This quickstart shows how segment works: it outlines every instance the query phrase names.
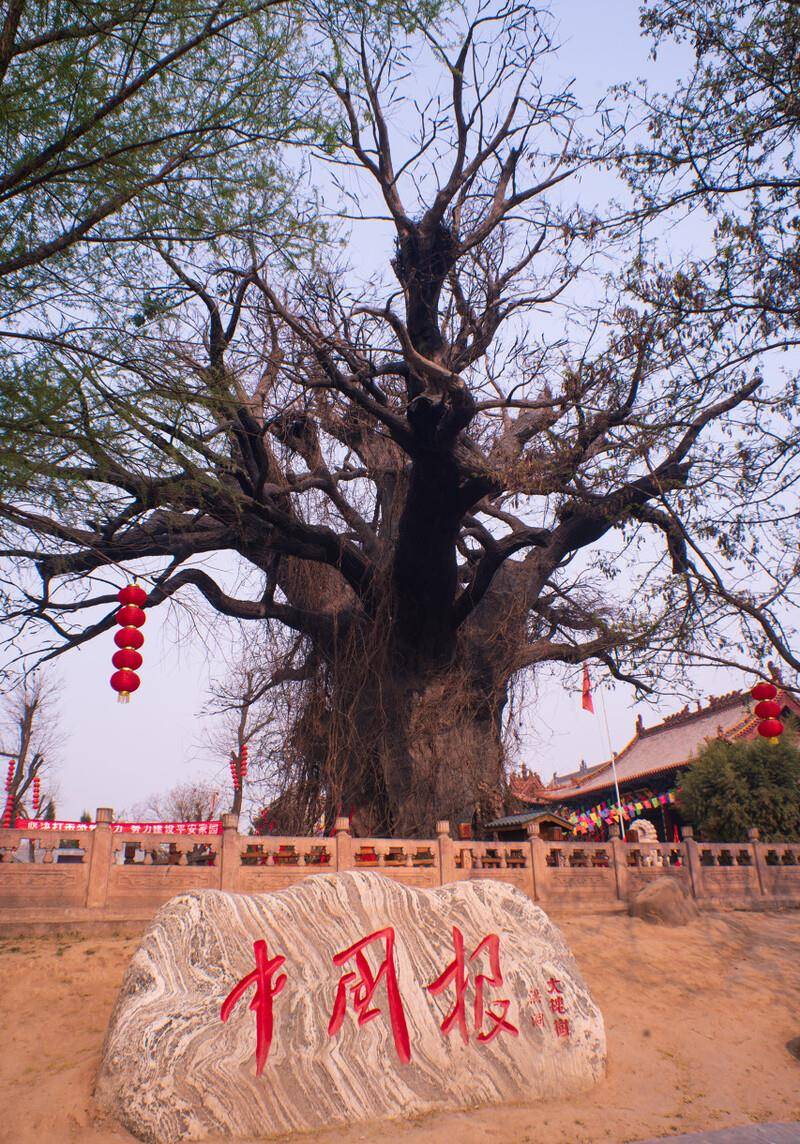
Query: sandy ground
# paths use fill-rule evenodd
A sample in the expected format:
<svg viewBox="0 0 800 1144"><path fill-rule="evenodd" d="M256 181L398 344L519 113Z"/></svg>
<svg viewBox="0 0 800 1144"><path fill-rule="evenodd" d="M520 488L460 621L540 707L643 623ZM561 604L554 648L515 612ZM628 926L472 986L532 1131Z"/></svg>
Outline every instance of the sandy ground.
<svg viewBox="0 0 800 1144"><path fill-rule="evenodd" d="M609 1044L608 1078L591 1093L570 1102L505 1106L295 1137L296 1144L353 1144L357 1141L409 1144L463 1144L625 1141L752 1122L800 1120L800 1062L787 1050L787 1043L800 1036L800 912L709 915L683 929L658 928L619 915L558 918L606 1020ZM0 1141L16 1144L116 1144L133 1139L127 1132L97 1117L90 1094L106 1025L135 937L12 939L0 941L0 1027L3 1033L0 1061Z"/></svg>

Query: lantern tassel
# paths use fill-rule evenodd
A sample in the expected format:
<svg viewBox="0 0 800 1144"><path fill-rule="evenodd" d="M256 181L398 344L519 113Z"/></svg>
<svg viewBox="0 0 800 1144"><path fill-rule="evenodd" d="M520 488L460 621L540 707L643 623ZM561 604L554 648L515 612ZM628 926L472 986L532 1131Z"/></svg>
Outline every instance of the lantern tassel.
<svg viewBox="0 0 800 1144"><path fill-rule="evenodd" d="M780 741L778 737L771 737L768 741L770 745L778 745Z"/></svg>
<svg viewBox="0 0 800 1144"><path fill-rule="evenodd" d="M126 704L130 702L130 692L124 691L118 693L118 702Z"/></svg>

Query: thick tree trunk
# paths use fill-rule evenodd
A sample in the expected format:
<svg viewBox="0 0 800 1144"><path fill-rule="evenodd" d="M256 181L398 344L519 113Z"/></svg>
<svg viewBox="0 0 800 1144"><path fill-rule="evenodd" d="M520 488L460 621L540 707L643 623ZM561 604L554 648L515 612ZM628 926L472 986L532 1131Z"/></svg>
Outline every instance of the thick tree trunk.
<svg viewBox="0 0 800 1144"><path fill-rule="evenodd" d="M390 656L409 669L424 670L425 665L440 666L451 660L455 643L451 611L457 588L456 542L460 520L459 501L459 471L451 454L430 452L413 465L404 508L400 519L392 572L392 606Z"/></svg>
<svg viewBox="0 0 800 1144"><path fill-rule="evenodd" d="M383 703L366 713L375 730L365 757L349 757L345 803L346 809L354 808L355 826L359 833L386 833L401 837L432 835L437 819L470 819L477 804L485 810L490 793L499 791L502 768L500 710L483 696L475 695L462 675L443 674L427 679L380 680L363 698Z"/></svg>
<svg viewBox="0 0 800 1144"><path fill-rule="evenodd" d="M459 668L422 680L406 680L406 703L394 710L387 722L387 757L391 760L386 782L392 831L398 836L432 835L437 819L447 819L453 822L472 818L476 805L484 818L490 802L499 795L503 757L501 738L502 707L493 691L487 694Z"/></svg>
<svg viewBox="0 0 800 1144"><path fill-rule="evenodd" d="M455 624L454 603L459 591L457 536L470 501L469 486L454 450L461 407L455 413L436 396L417 397L407 413L420 446L412 462L392 484L393 512L375 565L368 599L359 601L350 589L329 607L328 584L316 571L310 576L290 559L282 564L281 587L292 602L336 618L326 634L308 634L318 656L317 672L307 683L289 747L295 763L286 767L285 803L296 830L317 819L322 802L328 820L341 813L350 814L360 835L431 836L438 819L471 819L477 804L485 817L498 807L503 775L502 724L508 681L516 670L509 650L525 632L525 609L516 604L524 594L511 569L499 571L486 595L462 627Z"/></svg>
<svg viewBox="0 0 800 1144"><path fill-rule="evenodd" d="M375 642L375 647L363 647L358 655L350 647L348 657L325 669L324 676L313 681L294 733L296 755L303 760L302 778L296 781L297 797L308 803L309 784L316 782L327 803L329 818L340 813L351 815L359 835L431 836L437 819L471 819L477 803L485 816L496 806L503 772L502 717L506 696L504 679L495 676L473 657L456 655L449 667L412 668L406 659L399 661Z"/></svg>

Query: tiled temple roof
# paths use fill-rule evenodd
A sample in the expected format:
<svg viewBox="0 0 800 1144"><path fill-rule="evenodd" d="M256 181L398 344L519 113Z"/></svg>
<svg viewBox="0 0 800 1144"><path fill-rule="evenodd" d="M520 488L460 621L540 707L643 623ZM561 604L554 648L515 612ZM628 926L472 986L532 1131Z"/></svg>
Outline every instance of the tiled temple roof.
<svg viewBox="0 0 800 1144"><path fill-rule="evenodd" d="M524 826L531 822L545 819L549 822L553 822L570 830L570 824L568 820L550 810L542 810L536 809L503 817L484 825L487 830Z"/></svg>

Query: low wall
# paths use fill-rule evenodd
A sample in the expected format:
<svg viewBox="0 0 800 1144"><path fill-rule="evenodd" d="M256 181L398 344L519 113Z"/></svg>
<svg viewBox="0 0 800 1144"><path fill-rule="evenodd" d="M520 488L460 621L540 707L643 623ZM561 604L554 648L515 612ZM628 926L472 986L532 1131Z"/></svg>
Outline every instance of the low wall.
<svg viewBox="0 0 800 1144"><path fill-rule="evenodd" d="M746 843L714 844L697 842L690 836L676 844L549 842L533 833L523 842L453 841L447 821L438 823L436 839L353 839L347 819L338 819L333 838L242 836L234 815L224 815L222 835L116 833L111 830L112 811L100 809L95 830L47 832L0 829L0 922L9 923L30 921L147 920L162 902L183 891L210 888L246 893L283 889L301 878L328 871L375 870L412 887L431 888L465 879L497 879L512 883L546 909L585 911L621 908L629 897L659 875L675 878L700 905L712 908L765 908L800 905L800 844L761 843L754 830ZM17 849L30 838L37 843L35 862L17 861ZM135 848L137 861L123 860Z"/></svg>

